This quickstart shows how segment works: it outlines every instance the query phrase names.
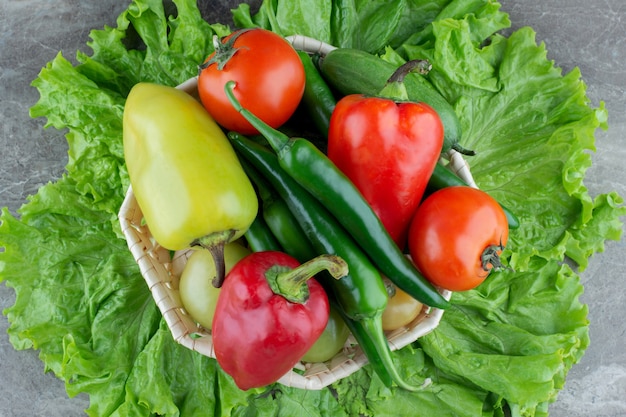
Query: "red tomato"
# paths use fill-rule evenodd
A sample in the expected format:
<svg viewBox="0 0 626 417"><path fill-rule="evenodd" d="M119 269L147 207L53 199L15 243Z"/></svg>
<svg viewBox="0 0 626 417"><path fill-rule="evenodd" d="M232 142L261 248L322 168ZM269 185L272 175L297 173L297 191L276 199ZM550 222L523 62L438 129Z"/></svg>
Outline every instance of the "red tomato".
<svg viewBox="0 0 626 417"><path fill-rule="evenodd" d="M277 128L286 122L295 111L303 95L305 84L305 75L303 65L296 51L284 38L268 30L256 28L236 32L226 37L218 44L217 51L211 54L203 66L198 78L198 90L201 101L206 109L219 124L229 130L233 130L243 134L253 134L258 132L232 106L225 94L224 87L229 80L237 82L234 92L243 107L249 110L270 126Z"/></svg>
<svg viewBox="0 0 626 417"><path fill-rule="evenodd" d="M486 278L492 269L501 267L499 256L508 238L508 225L505 214L499 204L484 191L464 186L443 188L427 197L417 210L410 226L408 247L412 258L419 270L435 285L451 291L465 291L476 287Z"/></svg>

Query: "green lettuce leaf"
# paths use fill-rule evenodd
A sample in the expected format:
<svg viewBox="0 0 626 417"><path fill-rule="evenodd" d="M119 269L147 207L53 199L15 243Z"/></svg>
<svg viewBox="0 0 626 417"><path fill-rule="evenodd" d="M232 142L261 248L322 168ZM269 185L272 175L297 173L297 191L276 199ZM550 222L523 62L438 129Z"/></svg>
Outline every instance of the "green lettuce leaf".
<svg viewBox="0 0 626 417"><path fill-rule="evenodd" d="M59 53L33 83L42 97L31 110L32 117L47 117L46 126L67 130L69 160L64 178L44 186L13 216L5 208L0 215L0 279L16 290L16 303L4 311L10 322L9 337L16 349L38 349L46 368L65 381L68 395L90 394L89 416L191 416L195 415L246 416L304 415L308 416L407 415L470 416L545 416L571 367L580 360L588 344L587 307L578 301L583 288L576 273L562 262L568 256L584 269L590 255L603 250L605 240L621 238L623 199L613 192L591 199L583 183L595 143L594 130L606 127L606 109L590 107L578 69L564 75L546 57L545 46L536 44L533 30L524 28L505 36L499 32L511 24L497 2L486 0L311 1L301 0L266 0L254 16L244 3L233 12L234 21L242 27L261 26L285 35L300 33L340 46L384 53L384 58L397 63L417 57L431 59L434 68L427 77L456 108L464 129L462 144L479 152L470 162L477 183L516 212L523 225L511 234L506 258L514 270L495 273L476 290L453 295L454 308L446 313L440 326L428 336L393 354L406 379L423 389L414 393L384 386L369 366L321 391L306 391L278 385L242 392L214 361L175 344L122 237L116 215L128 184L122 149L121 122L126 94L135 83L146 80L174 86L197 73L197 67L212 50L211 38L229 33L229 27L204 21L194 0L175 0L172 4L154 0L136 0L118 17L117 27L91 31L90 54L78 53L75 67Z"/></svg>
<svg viewBox="0 0 626 417"><path fill-rule="evenodd" d="M31 348L38 349L47 369L66 381L68 394L73 395L82 391L91 392L94 415L107 415L113 401L123 399L123 389L134 359L154 332L162 318L142 280L123 240L119 239L113 229L110 214L92 209L94 201L77 193L77 184L67 177L58 182L44 186L22 211L22 217L19 222L3 210L0 233L5 251L0 258L2 277L16 292L16 303L5 311L11 324L8 336L17 349Z"/></svg>
<svg viewBox="0 0 626 417"><path fill-rule="evenodd" d="M285 36L297 34L309 36L324 42L340 47L361 49L372 53L377 52L389 45L398 46L413 34L426 26L441 10L448 0L432 0L428 1L412 0L340 0L336 1L320 0L278 0L276 1L264 1L258 13L251 15L249 5L241 3L233 13L233 18L238 27L263 27Z"/></svg>
<svg viewBox="0 0 626 417"><path fill-rule="evenodd" d="M454 308L446 313L446 318L435 331L420 340L420 344L426 353L431 356L439 369L464 378L488 392L494 393L512 403L517 403L529 416L540 403L551 401L563 386L567 372L582 356L589 343L589 338L586 326L587 307L578 301L582 291L578 278L569 267L553 261L548 262L538 261L539 265L533 265L531 272L524 273L502 272L491 275L476 291L454 294Z"/></svg>

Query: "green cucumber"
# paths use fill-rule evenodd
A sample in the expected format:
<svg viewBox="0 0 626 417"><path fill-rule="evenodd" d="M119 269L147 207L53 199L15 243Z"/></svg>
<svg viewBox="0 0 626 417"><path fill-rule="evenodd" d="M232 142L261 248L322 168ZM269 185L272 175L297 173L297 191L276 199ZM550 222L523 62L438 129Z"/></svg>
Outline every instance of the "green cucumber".
<svg viewBox="0 0 626 417"><path fill-rule="evenodd" d="M354 94L377 95L397 68L392 64L376 56L361 50L338 47L319 59L318 65L323 76L332 87L343 95ZM442 154L453 148L464 155L474 155L473 151L467 150L458 144L462 134L461 124L452 106L434 87L427 79L420 75L411 73L404 78L404 83L410 101L427 103L437 112L444 126L444 144L442 148Z"/></svg>

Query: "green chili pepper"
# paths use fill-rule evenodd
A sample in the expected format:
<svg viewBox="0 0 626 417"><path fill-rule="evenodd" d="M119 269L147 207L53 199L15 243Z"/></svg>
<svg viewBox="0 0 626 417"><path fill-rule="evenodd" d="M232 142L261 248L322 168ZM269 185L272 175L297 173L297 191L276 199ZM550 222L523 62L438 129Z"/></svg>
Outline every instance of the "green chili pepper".
<svg viewBox="0 0 626 417"><path fill-rule="evenodd" d="M336 300L347 317L357 322L370 342L362 346L370 362L379 364L374 368L386 369L380 377L384 380L391 379L399 386L408 390L416 389L403 380L394 365L390 350L382 328L381 316L387 304L388 296L381 276L376 268L361 250L353 239L326 208L282 169L275 154L270 150L234 132L230 132L228 136L237 152L251 163L268 181L288 206L317 253L321 254L325 253L337 255L346 261L349 267L349 274L338 280L328 278L327 274L320 274L319 279Z"/></svg>
<svg viewBox="0 0 626 417"><path fill-rule="evenodd" d="M328 129L332 110L328 113L327 108L334 108L336 101L334 96L330 88L325 82L312 60L310 55L302 51L297 51L303 64L305 72L305 88L302 100L309 116L319 131L326 137L328 133Z"/></svg>
<svg viewBox="0 0 626 417"><path fill-rule="evenodd" d="M303 263L313 258L318 255L315 251L310 242L305 236L301 227L282 198L276 194L272 187L257 173L253 173L253 168L246 163L243 163L244 169L253 182L261 199L262 208L261 212L264 220L275 239L282 248L282 250Z"/></svg>
<svg viewBox="0 0 626 417"><path fill-rule="evenodd" d="M260 210L259 212L251 225L244 235L249 247L253 252L257 252L270 250L281 251L282 248L272 233L262 216Z"/></svg>
<svg viewBox="0 0 626 417"><path fill-rule="evenodd" d="M332 308L333 306L340 315L362 350L368 358L368 360L374 371L386 386L391 386L394 378L382 361L376 359L372 360L370 352L376 352L375 341L370 338L368 333L360 321L354 320L347 316L345 312L342 310L333 296L329 295L329 301Z"/></svg>
<svg viewBox="0 0 626 417"><path fill-rule="evenodd" d="M449 302L420 274L412 263L402 252L389 235L380 220L355 186L319 149L308 140L300 138L290 138L269 126L241 106L233 93L234 82L228 82L225 87L226 94L233 105L267 140L272 148L276 151L280 165L285 171L309 192L315 196L334 216L342 220L342 225L357 241L384 275L388 277L400 288L417 300L429 306L444 309L449 306Z"/></svg>
<svg viewBox="0 0 626 417"><path fill-rule="evenodd" d="M438 163L428 183L427 190L427 195L435 191L446 187L463 185L464 186L469 186L466 182L442 165ZM515 229L519 228L520 222L516 215L504 205L500 204L506 216L509 229Z"/></svg>

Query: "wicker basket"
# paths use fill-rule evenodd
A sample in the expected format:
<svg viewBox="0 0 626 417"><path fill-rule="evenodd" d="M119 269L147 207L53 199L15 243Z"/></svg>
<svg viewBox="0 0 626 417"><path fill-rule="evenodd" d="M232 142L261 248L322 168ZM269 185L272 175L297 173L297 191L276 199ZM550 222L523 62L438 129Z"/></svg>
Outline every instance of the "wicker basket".
<svg viewBox="0 0 626 417"><path fill-rule="evenodd" d="M215 355L210 331L196 324L183 308L178 291L179 277L192 250L180 251L171 256L170 251L158 245L152 237L148 228L144 223L141 210L137 203L131 188L129 188L119 212L119 220L130 250L139 267L157 305L164 317L175 341L203 355L214 358ZM353 338L349 337L342 351L329 361L322 363L300 363L291 371L282 377L278 382L285 385L310 390L318 390L357 371L367 363L367 359ZM386 334L391 350L397 350L413 342L437 327L444 311L434 308L424 307L419 316L408 325ZM446 156L449 167L472 185L475 186L467 165L459 154L452 153ZM177 87L197 98L197 79L193 78ZM451 293L443 289L442 294L446 299L450 298Z"/></svg>

